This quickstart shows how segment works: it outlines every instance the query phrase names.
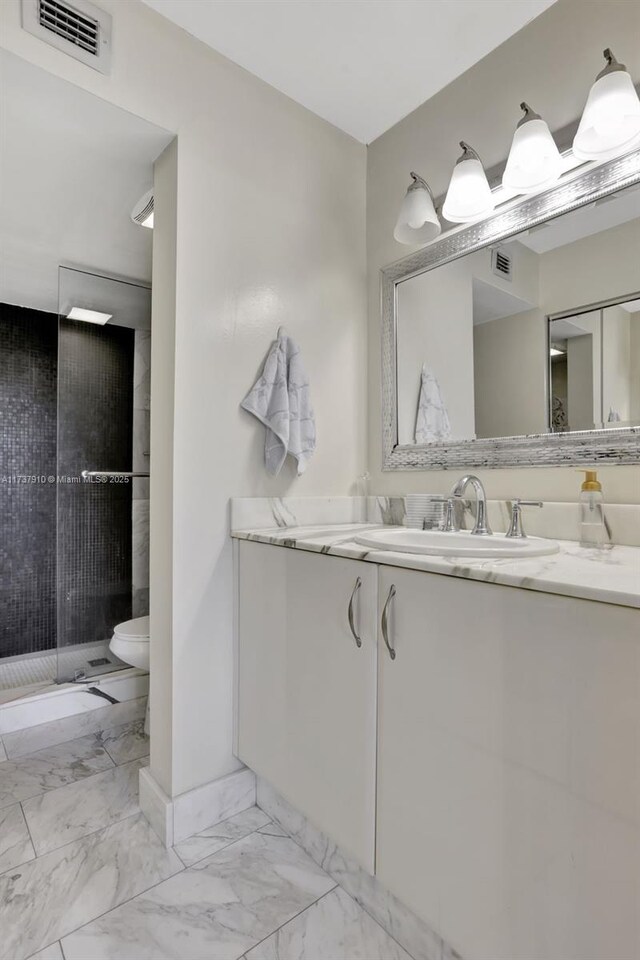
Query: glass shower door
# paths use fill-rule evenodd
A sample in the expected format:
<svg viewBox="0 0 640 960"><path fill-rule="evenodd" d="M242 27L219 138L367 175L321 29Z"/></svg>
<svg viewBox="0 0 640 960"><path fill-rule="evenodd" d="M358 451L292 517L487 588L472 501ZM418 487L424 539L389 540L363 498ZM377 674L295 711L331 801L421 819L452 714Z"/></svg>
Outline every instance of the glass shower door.
<svg viewBox="0 0 640 960"><path fill-rule="evenodd" d="M148 473L148 388L146 417L136 406L134 378L137 346L150 336L150 290L144 287L61 266L59 276L57 492L57 641L58 681L80 680L126 667L108 648L116 625L134 616L134 550L144 558L144 545L139 542L145 531L137 530L137 544L133 534L135 493L132 472ZM136 616L143 612L138 598Z"/></svg>

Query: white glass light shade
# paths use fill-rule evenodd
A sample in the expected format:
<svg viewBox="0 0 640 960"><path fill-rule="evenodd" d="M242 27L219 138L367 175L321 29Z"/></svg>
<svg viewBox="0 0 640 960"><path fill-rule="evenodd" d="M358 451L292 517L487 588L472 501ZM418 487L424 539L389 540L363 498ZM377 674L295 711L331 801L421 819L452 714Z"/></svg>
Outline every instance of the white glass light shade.
<svg viewBox="0 0 640 960"><path fill-rule="evenodd" d="M402 203L394 231L394 238L399 242L405 244L425 243L437 237L441 231L441 225L435 209L432 197L427 187L417 178L407 191Z"/></svg>
<svg viewBox="0 0 640 960"><path fill-rule="evenodd" d="M573 144L573 153L577 158L585 161L606 158L635 145L636 141L640 143L640 101L628 72L618 69L600 76L591 88Z"/></svg>
<svg viewBox="0 0 640 960"><path fill-rule="evenodd" d="M470 154L470 149L462 143L465 154L469 154L459 160L454 168L442 211L444 218L452 223L462 223L472 221L490 214L496 205L487 180L483 166L477 155Z"/></svg>
<svg viewBox="0 0 640 960"><path fill-rule="evenodd" d="M550 186L558 180L562 171L562 158L546 122L538 117L526 121L516 128L502 181L504 187L519 193L532 193Z"/></svg>

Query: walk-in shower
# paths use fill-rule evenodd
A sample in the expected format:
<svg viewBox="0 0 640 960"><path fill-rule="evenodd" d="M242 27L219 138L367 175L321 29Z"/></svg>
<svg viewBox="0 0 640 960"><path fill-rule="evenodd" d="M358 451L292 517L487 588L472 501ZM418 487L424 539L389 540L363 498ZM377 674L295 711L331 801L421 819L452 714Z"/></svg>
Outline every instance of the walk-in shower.
<svg viewBox="0 0 640 960"><path fill-rule="evenodd" d="M108 648L115 625L148 612L148 517L150 373L150 288L65 267L59 269L59 314L2 304L0 308L0 397L4 427L2 434L2 461L9 472L3 476L0 547L8 579L3 594L0 622L0 688L19 688L41 683L88 679L124 667ZM105 323L92 321L93 316L108 317Z"/></svg>

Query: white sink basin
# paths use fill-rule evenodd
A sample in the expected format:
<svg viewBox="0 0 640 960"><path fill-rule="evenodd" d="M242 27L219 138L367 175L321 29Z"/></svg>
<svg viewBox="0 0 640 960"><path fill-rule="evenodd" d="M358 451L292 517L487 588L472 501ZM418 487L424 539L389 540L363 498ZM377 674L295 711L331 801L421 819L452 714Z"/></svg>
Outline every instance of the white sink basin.
<svg viewBox="0 0 640 960"><path fill-rule="evenodd" d="M559 547L554 541L531 537L523 539L506 538L504 534L495 534L491 536L476 536L467 531L455 532L424 531L402 528L388 529L355 536L356 542L373 549L423 555L468 558L518 558L522 559L558 553Z"/></svg>

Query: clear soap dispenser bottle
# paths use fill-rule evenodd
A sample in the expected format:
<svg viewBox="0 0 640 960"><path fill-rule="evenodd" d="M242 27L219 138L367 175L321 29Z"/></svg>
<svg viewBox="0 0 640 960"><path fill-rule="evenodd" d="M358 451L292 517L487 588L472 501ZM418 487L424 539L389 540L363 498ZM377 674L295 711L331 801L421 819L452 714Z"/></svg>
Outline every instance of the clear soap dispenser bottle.
<svg viewBox="0 0 640 960"><path fill-rule="evenodd" d="M597 472L592 470L585 470L585 479L582 484L580 498L580 543L582 547L588 548L605 549L608 544L608 536L606 528L604 513L604 504L601 484L597 479Z"/></svg>

